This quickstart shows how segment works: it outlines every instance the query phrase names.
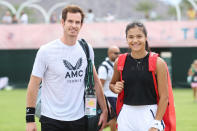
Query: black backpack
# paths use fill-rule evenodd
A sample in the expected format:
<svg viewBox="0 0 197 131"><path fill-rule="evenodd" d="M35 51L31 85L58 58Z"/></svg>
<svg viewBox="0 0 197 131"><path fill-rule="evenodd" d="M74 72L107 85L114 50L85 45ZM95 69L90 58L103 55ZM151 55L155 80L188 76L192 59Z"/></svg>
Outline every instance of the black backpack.
<svg viewBox="0 0 197 131"><path fill-rule="evenodd" d="M100 64L98 68L99 70L99 67L103 66L106 70L108 76L108 73L109 69L107 65L102 63L103 64ZM113 69L113 64L108 60L106 60L104 61L108 63L108 65L110 65ZM96 71L98 72L98 70Z"/></svg>
<svg viewBox="0 0 197 131"><path fill-rule="evenodd" d="M92 69L93 71L92 63L90 58L89 49L88 45L84 39L80 39L82 40L79 40L79 42L83 49L86 55L88 64L86 70L85 82L85 86L89 88L87 89L85 89L85 95L86 93L90 94L93 94L94 92L94 82L93 73ZM102 112L102 111L98 103L97 104L97 115L93 116L86 116L87 127L87 131L97 131L99 130L101 126L98 126L99 119ZM106 102L108 111L108 121L114 118L116 115L109 103L106 97L105 98ZM111 108L111 113L110 111Z"/></svg>

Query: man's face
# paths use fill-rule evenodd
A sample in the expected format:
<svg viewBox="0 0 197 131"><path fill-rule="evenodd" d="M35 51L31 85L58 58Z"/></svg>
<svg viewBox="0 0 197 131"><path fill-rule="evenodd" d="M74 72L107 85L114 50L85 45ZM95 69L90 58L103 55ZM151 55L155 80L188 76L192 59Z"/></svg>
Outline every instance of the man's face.
<svg viewBox="0 0 197 131"><path fill-rule="evenodd" d="M114 62L119 55L120 53L120 49L118 48L113 48L112 50L111 48L108 58L109 56L110 60Z"/></svg>
<svg viewBox="0 0 197 131"><path fill-rule="evenodd" d="M78 34L82 26L82 25L81 21L82 17L80 13L72 13L68 12L67 15L67 17L65 21L62 20L62 25L64 29L64 34L67 36L73 37L77 37Z"/></svg>

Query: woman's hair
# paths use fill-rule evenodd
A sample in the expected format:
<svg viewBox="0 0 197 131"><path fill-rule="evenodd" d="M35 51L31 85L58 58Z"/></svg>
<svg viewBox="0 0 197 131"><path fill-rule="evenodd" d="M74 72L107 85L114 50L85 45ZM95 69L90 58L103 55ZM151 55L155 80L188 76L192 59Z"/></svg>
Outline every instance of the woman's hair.
<svg viewBox="0 0 197 131"><path fill-rule="evenodd" d="M136 27L141 28L143 33L144 33L145 37L147 37L147 31L145 27L142 23L138 22L132 22L134 23L129 23L126 27L125 34L126 32L126 38L128 34L128 32L129 30ZM145 44L146 42L145 49L148 51L150 51L149 44L148 46L148 42L146 39L146 41Z"/></svg>

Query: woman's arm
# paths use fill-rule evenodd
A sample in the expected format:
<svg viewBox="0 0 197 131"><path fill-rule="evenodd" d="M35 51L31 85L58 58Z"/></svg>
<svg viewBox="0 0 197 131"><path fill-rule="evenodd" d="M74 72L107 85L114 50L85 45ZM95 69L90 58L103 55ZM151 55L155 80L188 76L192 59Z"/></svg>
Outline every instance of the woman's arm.
<svg viewBox="0 0 197 131"><path fill-rule="evenodd" d="M188 76L193 76L194 74L192 70L192 69L191 67L188 71Z"/></svg>
<svg viewBox="0 0 197 131"><path fill-rule="evenodd" d="M157 77L158 90L159 96L159 100L158 107L155 119L160 121L162 120L166 110L168 103L168 82L167 73L166 66L164 60L159 57L158 56L157 63L157 67L156 71Z"/></svg>
<svg viewBox="0 0 197 131"><path fill-rule="evenodd" d="M116 59L114 66L114 71L112 79L110 83L110 90L115 93L118 94L123 90L124 86L124 81L121 81L121 75L119 71L118 72L117 67L118 59Z"/></svg>

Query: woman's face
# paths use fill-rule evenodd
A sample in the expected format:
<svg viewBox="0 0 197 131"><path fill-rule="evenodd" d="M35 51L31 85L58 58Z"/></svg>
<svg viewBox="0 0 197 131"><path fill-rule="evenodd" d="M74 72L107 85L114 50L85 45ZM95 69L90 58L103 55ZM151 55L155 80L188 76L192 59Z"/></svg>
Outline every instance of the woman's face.
<svg viewBox="0 0 197 131"><path fill-rule="evenodd" d="M146 41L147 39L145 35L142 30L142 28L138 27L133 27L135 28L130 28L127 33L127 41L129 45L129 47L130 47L132 51L140 51L145 50Z"/></svg>

